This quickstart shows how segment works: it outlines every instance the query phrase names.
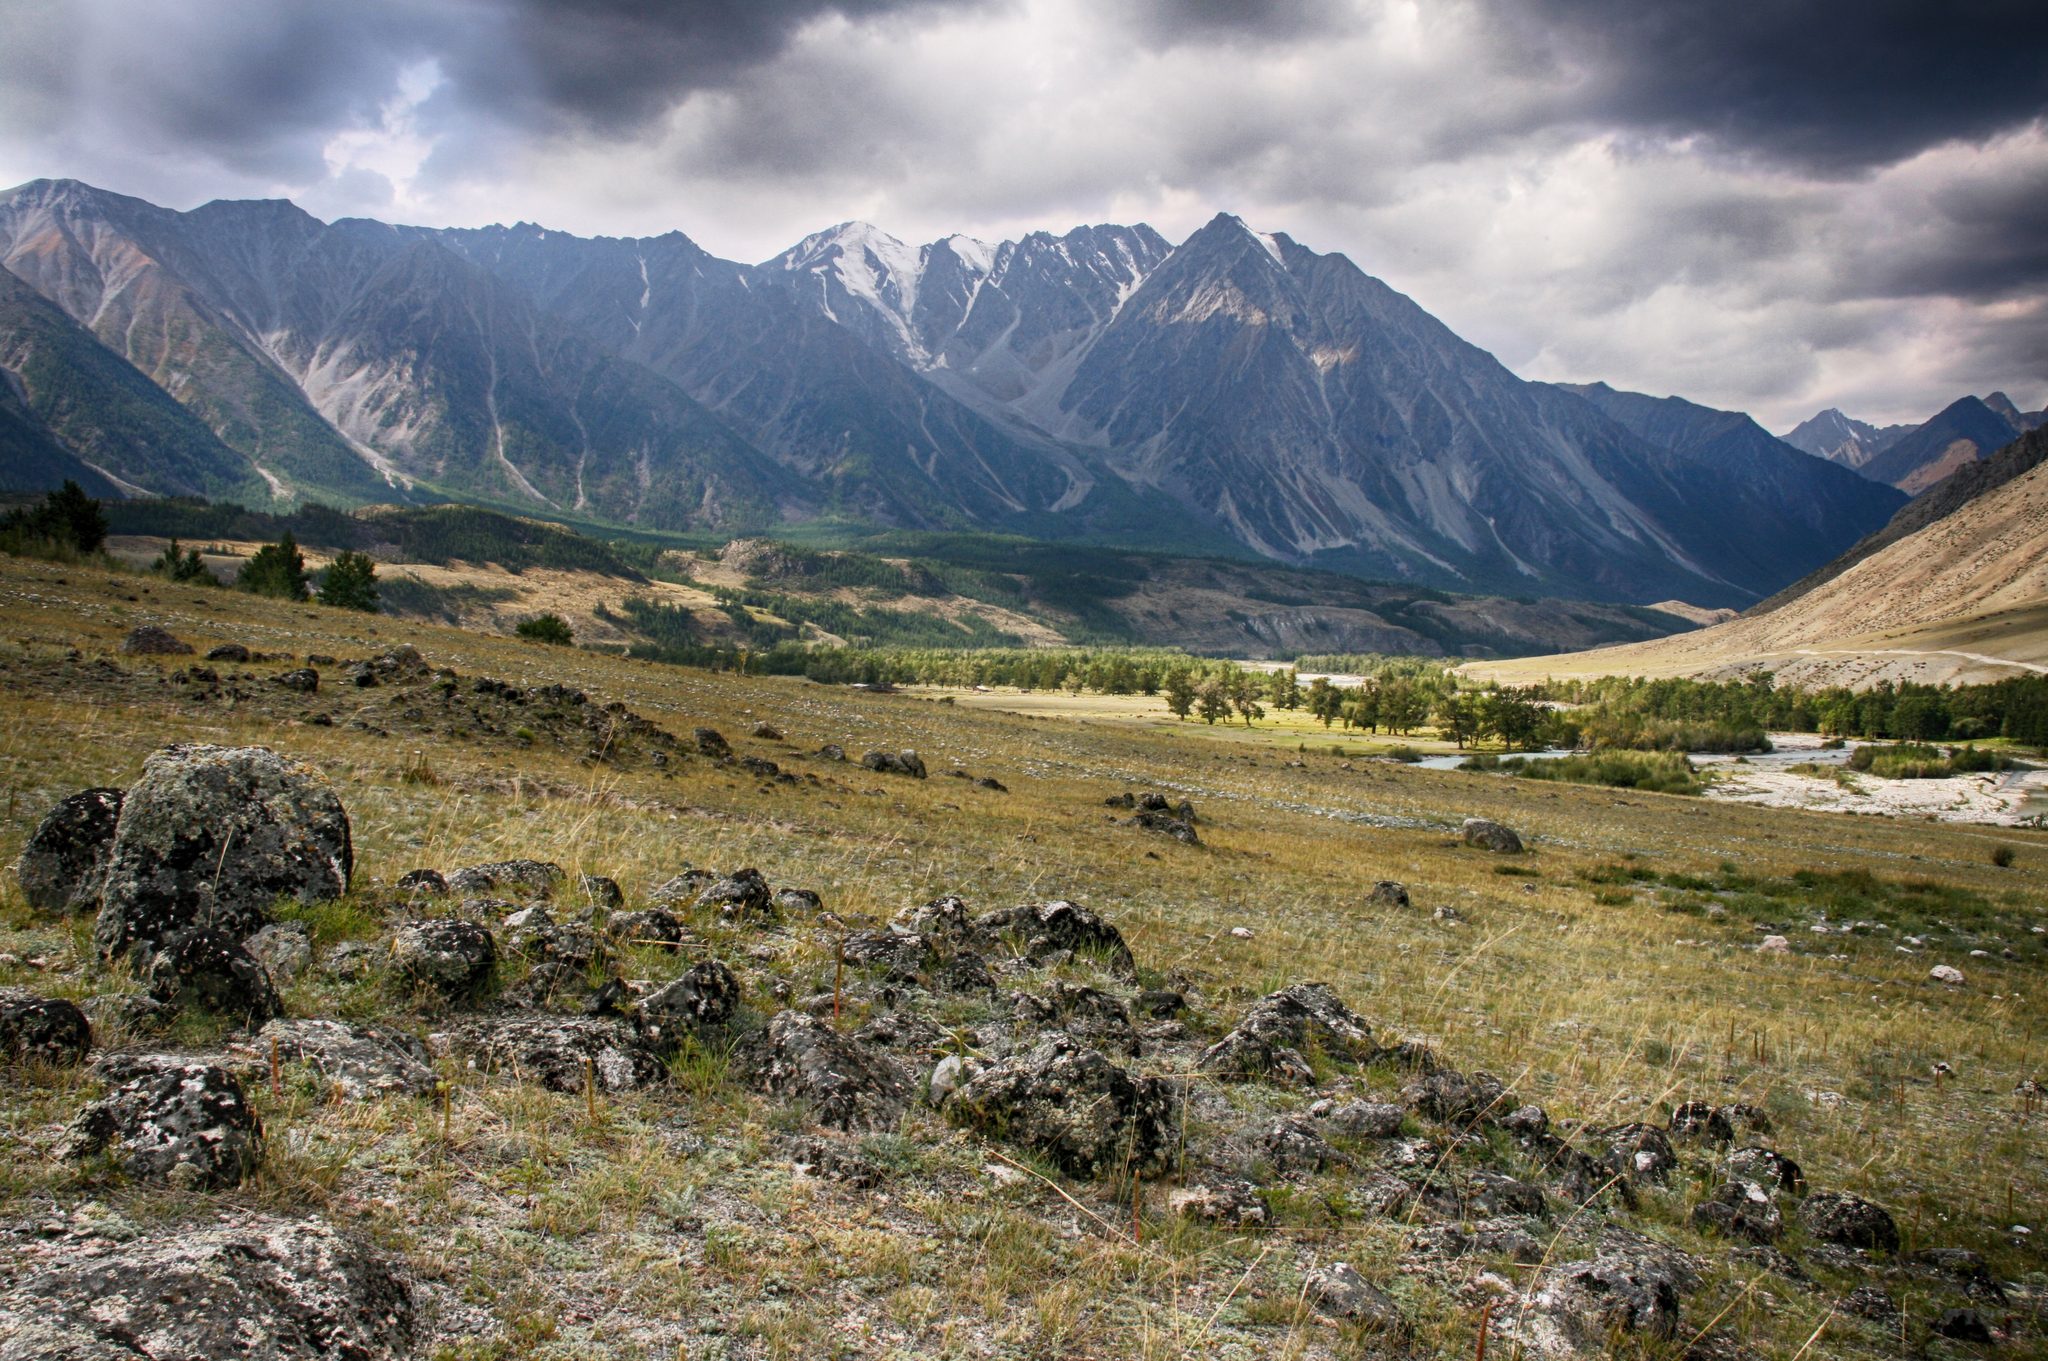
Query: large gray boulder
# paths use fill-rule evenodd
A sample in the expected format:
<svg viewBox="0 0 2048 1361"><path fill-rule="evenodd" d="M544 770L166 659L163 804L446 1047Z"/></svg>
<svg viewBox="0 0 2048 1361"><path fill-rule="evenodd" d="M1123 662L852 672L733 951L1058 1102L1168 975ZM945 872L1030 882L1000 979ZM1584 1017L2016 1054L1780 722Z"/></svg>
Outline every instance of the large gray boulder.
<svg viewBox="0 0 2048 1361"><path fill-rule="evenodd" d="M631 1025L614 1017L549 1017L477 1022L454 1035L452 1049L474 1058L479 1067L510 1074L552 1091L581 1094L593 1077L598 1088L610 1092L630 1091L652 1085L666 1077L666 1069Z"/></svg>
<svg viewBox="0 0 2048 1361"><path fill-rule="evenodd" d="M39 912L64 913L94 910L98 904L104 872L124 799L122 789L93 787L61 800L43 819L25 845L17 865L17 875L28 904Z"/></svg>
<svg viewBox="0 0 2048 1361"><path fill-rule="evenodd" d="M1153 1077L1134 1077L1100 1053L1061 1036L1048 1038L1029 1053L1003 1060L981 1071L957 1090L947 1108L956 1120L1041 1155L1068 1176L1085 1177L1128 1169L1140 1174L1174 1167L1178 1163L1179 1104L1168 1081Z"/></svg>
<svg viewBox="0 0 2048 1361"><path fill-rule="evenodd" d="M125 796L106 870L94 946L109 960L133 953L144 964L167 936L192 927L208 927L244 939L268 923L270 906L282 896L309 903L341 896L347 889L354 861L347 814L330 784L312 767L262 747L231 748L179 744L162 749L146 759L143 776Z"/></svg>
<svg viewBox="0 0 2048 1361"><path fill-rule="evenodd" d="M0 1063L37 1063L54 1067L75 1066L84 1059L92 1043L90 1023L82 1010L69 999L41 997L22 989L0 988Z"/></svg>
<svg viewBox="0 0 2048 1361"><path fill-rule="evenodd" d="M281 1003L263 966L231 936L219 931L201 929L178 932L165 939L150 963L149 994L155 1001L177 1009L197 1008L256 1030L281 1012Z"/></svg>
<svg viewBox="0 0 2048 1361"><path fill-rule="evenodd" d="M129 1179L193 1191L236 1186L255 1168L261 1150L261 1122L249 1106L238 1080L224 1068L159 1055L129 1056L103 1061L97 1068L114 1087L106 1098L83 1106L70 1123L58 1148L59 1157L75 1162L105 1151L111 1152Z"/></svg>
<svg viewBox="0 0 2048 1361"><path fill-rule="evenodd" d="M1684 1295L1695 1283L1686 1270L1656 1252L1617 1251L1593 1259L1567 1263L1537 1277L1542 1284L1512 1312L1514 1340L1523 1355L1553 1361L1604 1354L1626 1340L1639 1339L1654 1345L1673 1341L1678 1331Z"/></svg>
<svg viewBox="0 0 2048 1361"><path fill-rule="evenodd" d="M275 1051L281 1063L302 1063L312 1069L329 1089L349 1101L370 1101L392 1096L426 1097L434 1093L437 1081L424 1045L415 1039L384 1027L321 1019L271 1021L256 1036L260 1060L265 1061Z"/></svg>
<svg viewBox="0 0 2048 1361"><path fill-rule="evenodd" d="M285 1220L244 1213L216 1222L181 1224L138 1237L133 1223L84 1221L20 1244L11 1265L12 1288L0 1297L0 1361L189 1361L193 1358L237 1358L246 1361L394 1361L413 1356L425 1333L405 1271L391 1260L312 1219Z"/></svg>
<svg viewBox="0 0 2048 1361"><path fill-rule="evenodd" d="M1313 1081L1313 1073L1300 1051L1312 1043L1333 1057L1353 1061L1363 1060L1372 1050L1370 1024L1351 1011L1326 983L1304 983L1270 994L1254 1003L1238 1026L1204 1051L1197 1063L1202 1070L1225 1078L1267 1077L1286 1085L1301 1085Z"/></svg>
<svg viewBox="0 0 2048 1361"><path fill-rule="evenodd" d="M486 927L471 921L447 917L408 924L395 933L391 946L392 970L415 987L431 990L452 1002L478 1002L494 978L498 955L495 938Z"/></svg>
<svg viewBox="0 0 2048 1361"><path fill-rule="evenodd" d="M1901 1237L1894 1220L1884 1208L1851 1193L1842 1191L1821 1191L1810 1196L1801 1206L1798 1217L1802 1227L1815 1239L1887 1254L1898 1252Z"/></svg>

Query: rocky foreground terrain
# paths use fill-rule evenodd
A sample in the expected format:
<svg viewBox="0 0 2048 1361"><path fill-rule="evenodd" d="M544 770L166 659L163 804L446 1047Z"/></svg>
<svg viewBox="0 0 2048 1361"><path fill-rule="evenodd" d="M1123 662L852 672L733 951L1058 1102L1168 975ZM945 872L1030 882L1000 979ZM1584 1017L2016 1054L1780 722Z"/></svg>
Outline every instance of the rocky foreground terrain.
<svg viewBox="0 0 2048 1361"><path fill-rule="evenodd" d="M9 882L0 945L0 1105L16 1155L0 1181L0 1357L192 1357L1477 1355L1838 1356L2034 1353L2048 1291L2031 1230L2043 1188L2029 995L2042 961L2036 840L2017 832L2018 868L1990 867L1976 832L1725 807L1035 723L915 700L689 673L421 628L365 639L362 621L256 601L227 629L198 594L152 599L37 566L5 581Z"/></svg>

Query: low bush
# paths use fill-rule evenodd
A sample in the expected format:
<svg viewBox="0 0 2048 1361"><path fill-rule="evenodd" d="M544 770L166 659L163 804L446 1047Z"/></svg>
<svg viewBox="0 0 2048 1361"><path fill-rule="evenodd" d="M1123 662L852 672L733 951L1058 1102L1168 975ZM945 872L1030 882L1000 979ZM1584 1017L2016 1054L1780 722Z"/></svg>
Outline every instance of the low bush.
<svg viewBox="0 0 2048 1361"><path fill-rule="evenodd" d="M1469 761L1464 768L1493 769L1523 778L1636 789L1646 792L1697 795L1702 787L1695 769L1683 752L1665 751L1599 750L1591 753L1540 759L1517 757L1499 759L1492 767L1474 767Z"/></svg>

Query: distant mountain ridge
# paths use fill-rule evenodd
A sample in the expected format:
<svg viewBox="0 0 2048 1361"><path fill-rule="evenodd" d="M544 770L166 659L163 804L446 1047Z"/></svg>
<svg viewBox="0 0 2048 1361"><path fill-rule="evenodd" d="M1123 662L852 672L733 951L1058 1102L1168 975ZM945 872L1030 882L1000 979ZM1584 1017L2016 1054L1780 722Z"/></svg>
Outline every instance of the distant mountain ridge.
<svg viewBox="0 0 2048 1361"><path fill-rule="evenodd" d="M1985 458L2008 441L2048 422L2048 411L2022 412L2004 392L1994 392L1985 398L1963 397L1921 425L1892 425L1881 430L1831 407L1802 423L1783 438L1794 447L1852 468L1872 480L1890 484L1916 496L1971 461Z"/></svg>
<svg viewBox="0 0 2048 1361"><path fill-rule="evenodd" d="M842 223L757 266L717 260L680 233L642 239L578 238L532 225L439 231L352 219L325 225L286 202L216 202L183 214L70 181L37 181L0 195L0 263L172 395L282 501L368 502L451 497L658 528L763 529L822 516L931 529L980 529L1281 561L1470 590L1745 606L1828 559L1889 518L1900 495L1767 436L1744 417L1687 405L1682 420L1640 418L1654 399L1527 383L1355 264L1221 215L1176 247L1146 226L1100 225L991 245L958 235L913 248L863 223ZM170 491L168 469L129 484Z"/></svg>

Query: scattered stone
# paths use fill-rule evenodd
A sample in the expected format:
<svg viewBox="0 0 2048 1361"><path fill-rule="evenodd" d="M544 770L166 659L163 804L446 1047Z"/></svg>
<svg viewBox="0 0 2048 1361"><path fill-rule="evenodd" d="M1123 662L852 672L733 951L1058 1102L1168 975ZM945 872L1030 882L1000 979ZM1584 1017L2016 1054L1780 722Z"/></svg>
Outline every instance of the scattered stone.
<svg viewBox="0 0 2048 1361"><path fill-rule="evenodd" d="M706 727L698 727L693 730L693 736L699 753L715 760L724 759L732 754L730 746L726 739L714 729Z"/></svg>
<svg viewBox="0 0 2048 1361"><path fill-rule="evenodd" d="M298 922L274 923L261 929L242 942L242 946L261 966L274 984L293 982L311 961L312 945L309 931L305 924Z"/></svg>
<svg viewBox="0 0 2048 1361"><path fill-rule="evenodd" d="M815 891L805 889L785 888L776 891L770 901L779 912L794 914L814 914L822 909L822 897Z"/></svg>
<svg viewBox="0 0 2048 1361"><path fill-rule="evenodd" d="M1503 1112L1516 1108L1519 1102L1497 1077L1482 1072L1467 1075L1448 1069L1439 1069L1416 1078L1403 1089L1402 1098L1420 1115L1435 1122L1462 1128L1488 1123Z"/></svg>
<svg viewBox="0 0 2048 1361"><path fill-rule="evenodd" d="M703 960L691 966L690 970L642 1000L639 1013L650 1039L661 1044L677 1043L685 1034L725 1026L737 1012L741 993L739 982L728 967L718 960Z"/></svg>
<svg viewBox="0 0 2048 1361"><path fill-rule="evenodd" d="M1947 1248L1932 1248L1915 1251L1909 1259L1911 1263L1961 1284L1970 1296L1996 1303L2006 1303L2006 1292L1993 1273L1988 1262L1981 1254L1967 1249Z"/></svg>
<svg viewBox="0 0 2048 1361"><path fill-rule="evenodd" d="M1455 924L1464 921L1462 913L1454 906L1447 904L1441 904L1432 913L1432 919Z"/></svg>
<svg viewBox="0 0 2048 1361"><path fill-rule="evenodd" d="M519 859L465 867L448 876L446 882L451 892L462 894L484 894L516 888L544 898L552 897L553 891L567 876L558 864Z"/></svg>
<svg viewBox="0 0 2048 1361"><path fill-rule="evenodd" d="M582 1010L586 999L593 995L593 987L586 971L562 963L549 961L538 964L528 972L527 976L501 994L500 1000L507 1005L534 1011Z"/></svg>
<svg viewBox="0 0 2048 1361"><path fill-rule="evenodd" d="M1582 1355L1605 1354L1619 1338L1637 1334L1653 1342L1671 1340L1677 1333L1685 1285L1683 1274L1651 1254L1612 1253L1594 1259L1566 1264L1547 1276L1547 1282L1529 1300L1515 1327L1519 1344L1534 1356L1562 1361Z"/></svg>
<svg viewBox="0 0 2048 1361"><path fill-rule="evenodd" d="M1933 1326L1933 1331L1942 1337L1985 1345L1993 1343L1994 1339L1990 1326L1977 1310L1969 1308L1951 1308L1943 1311Z"/></svg>
<svg viewBox="0 0 2048 1361"><path fill-rule="evenodd" d="M1304 1284L1304 1296L1318 1313L1331 1317L1356 1321L1369 1332L1395 1334L1405 1332L1408 1324L1391 1296L1369 1282L1349 1263L1337 1262L1311 1272Z"/></svg>
<svg viewBox="0 0 2048 1361"><path fill-rule="evenodd" d="M1487 1169L1480 1169L1471 1174L1467 1201L1472 1210L1483 1216L1515 1215L1529 1217L1542 1217L1549 1208L1542 1187Z"/></svg>
<svg viewBox="0 0 2048 1361"><path fill-rule="evenodd" d="M981 777L973 780L973 787L994 792L1009 793L1008 787L992 777Z"/></svg>
<svg viewBox="0 0 2048 1361"><path fill-rule="evenodd" d="M807 1176L828 1178L841 1182L854 1189L873 1189L888 1179L885 1171L844 1139L814 1135L793 1140L788 1149L793 1170Z"/></svg>
<svg viewBox="0 0 2048 1361"><path fill-rule="evenodd" d="M1837 1302L1835 1308L1838 1312L1880 1323L1896 1322L1900 1314L1900 1307L1887 1291L1877 1285L1866 1285L1852 1291Z"/></svg>
<svg viewBox="0 0 2048 1361"><path fill-rule="evenodd" d="M310 694L318 692L320 677L318 672L310 668L295 668L278 674L273 678L276 683L289 690L300 693Z"/></svg>
<svg viewBox="0 0 2048 1361"><path fill-rule="evenodd" d="M1516 1107L1498 1120L1499 1128L1517 1137L1537 1137L1547 1134L1549 1127L1549 1117L1542 1107L1531 1103Z"/></svg>
<svg viewBox="0 0 2048 1361"><path fill-rule="evenodd" d="M1667 1181L1670 1173L1678 1164L1676 1153L1664 1131L1657 1126L1643 1122L1633 1122L1596 1131L1596 1136L1607 1149L1606 1161L1617 1172L1623 1173L1634 1181L1661 1184Z"/></svg>
<svg viewBox="0 0 2048 1361"><path fill-rule="evenodd" d="M1762 1245L1774 1244L1783 1231L1783 1219L1769 1191L1752 1181L1730 1181L1720 1186L1694 1208L1690 1219L1696 1227L1715 1230L1727 1236Z"/></svg>
<svg viewBox="0 0 2048 1361"><path fill-rule="evenodd" d="M1765 937L1756 948L1759 952L1779 954L1790 954L1790 942L1786 936L1773 934Z"/></svg>
<svg viewBox="0 0 2048 1361"><path fill-rule="evenodd" d="M1408 885L1396 882L1391 879L1383 879L1372 886L1372 892L1365 895L1365 900L1370 903L1377 903L1384 907L1408 907Z"/></svg>
<svg viewBox="0 0 2048 1361"><path fill-rule="evenodd" d="M222 1068L159 1055L101 1063L101 1073L117 1087L105 1098L82 1107L69 1124L57 1152L66 1161L80 1161L109 1149L130 1179L194 1191L236 1186L255 1168L261 1148L261 1123L247 1104L238 1080Z"/></svg>
<svg viewBox="0 0 2048 1361"><path fill-rule="evenodd" d="M149 996L168 1007L200 1010L239 1022L253 1031L280 1013L281 1003L263 966L231 936L215 930L193 929L168 936L152 959L149 974Z"/></svg>
<svg viewBox="0 0 2048 1361"><path fill-rule="evenodd" d="M843 746L835 743L825 743L813 754L819 759L844 762L847 758Z"/></svg>
<svg viewBox="0 0 2048 1361"><path fill-rule="evenodd" d="M1327 1118L1328 1124L1337 1132L1349 1138L1362 1139L1388 1139L1400 1134L1407 1116L1406 1110L1399 1104L1362 1101L1349 1102L1334 1109Z"/></svg>
<svg viewBox="0 0 2048 1361"><path fill-rule="evenodd" d="M1060 951L1096 957L1111 974L1127 979L1135 975L1135 961L1119 930L1090 911L1064 899L1047 903L991 911L973 920L972 931L977 938L992 940L1003 937L1022 944L1024 956L1038 962Z"/></svg>
<svg viewBox="0 0 2048 1361"><path fill-rule="evenodd" d="M213 648L205 654L205 661L221 661L237 663L248 663L252 659L248 647L235 643L224 643Z"/></svg>
<svg viewBox="0 0 2048 1361"><path fill-rule="evenodd" d="M1138 1173L1177 1165L1179 1105L1167 1080L1154 1077L1133 1078L1097 1050L1082 1048L1065 1036L1048 1037L1031 1051L993 1064L961 1087L947 1108L960 1122L1040 1154L1067 1176L1083 1177L1125 1168Z"/></svg>
<svg viewBox="0 0 2048 1361"><path fill-rule="evenodd" d="M616 942L622 945L665 949L672 953L679 947L683 934L681 923L671 912L659 907L635 911L613 911L606 919L606 932Z"/></svg>
<svg viewBox="0 0 2048 1361"><path fill-rule="evenodd" d="M765 721L757 724L751 731L751 735L758 739L773 741L783 741L783 733L771 724Z"/></svg>
<svg viewBox="0 0 2048 1361"><path fill-rule="evenodd" d="M771 890L767 880L757 869L744 868L706 886L697 898L697 906L713 909L728 921L774 920L775 912Z"/></svg>
<svg viewBox="0 0 2048 1361"><path fill-rule="evenodd" d="M148 756L141 780L127 792L109 858L93 942L102 956L112 960L133 952L142 965L171 933L193 927L213 928L241 940L268 923L268 907L282 895L307 903L335 898L347 891L353 860L348 817L332 788L313 768L262 747L231 748L178 744Z"/></svg>
<svg viewBox="0 0 2048 1361"><path fill-rule="evenodd" d="M1823 1241L1889 1254L1897 1251L1900 1240L1896 1225L1891 1215L1882 1208L1851 1193L1840 1191L1821 1191L1807 1198L1799 1210L1799 1221L1810 1235Z"/></svg>
<svg viewBox="0 0 2048 1361"><path fill-rule="evenodd" d="M477 923L458 919L440 919L404 925L394 936L391 948L392 967L413 985L433 990L451 1002L474 1001L488 991L498 957L496 942L490 930Z"/></svg>
<svg viewBox="0 0 2048 1361"><path fill-rule="evenodd" d="M448 896L450 888L447 880L437 870L422 868L409 871L397 880L397 888L412 897L426 896Z"/></svg>
<svg viewBox="0 0 2048 1361"><path fill-rule="evenodd" d="M1294 1086L1313 1082L1313 1072L1299 1051L1314 1041L1335 1057L1356 1061L1371 1051L1370 1026L1349 1009L1325 983L1296 984L1255 1002L1238 1026L1201 1054L1197 1067L1218 1076L1242 1078L1264 1076Z"/></svg>
<svg viewBox="0 0 2048 1361"><path fill-rule="evenodd" d="M897 1060L838 1033L827 1022L793 1010L783 1010L772 1019L752 1060L754 1084L769 1093L810 1102L817 1123L849 1131L893 1129L909 1106L914 1088L910 1077Z"/></svg>
<svg viewBox="0 0 2048 1361"><path fill-rule="evenodd" d="M1140 992L1134 1002L1139 1012L1156 1020L1169 1020L1186 1008L1186 1000L1183 994L1177 991L1158 989L1149 989Z"/></svg>
<svg viewBox="0 0 2048 1361"><path fill-rule="evenodd" d="M1496 853L1519 854L1524 848L1521 840L1515 832L1502 824L1487 819L1467 818L1462 825L1462 835L1465 843Z"/></svg>
<svg viewBox="0 0 2048 1361"><path fill-rule="evenodd" d="M875 750L865 754L860 762L862 766L877 773L897 774L919 779L927 779L927 770L921 757L913 750L894 752Z"/></svg>
<svg viewBox="0 0 2048 1361"><path fill-rule="evenodd" d="M1724 1145L1732 1142L1735 1134L1733 1124L1725 1110L1705 1101L1687 1101L1679 1105L1674 1111L1668 1126L1668 1133L1673 1140L1703 1141Z"/></svg>
<svg viewBox="0 0 2048 1361"><path fill-rule="evenodd" d="M192 655L196 649L162 628L152 625L143 625L131 631L121 645L122 653L132 655Z"/></svg>
<svg viewBox="0 0 2048 1361"><path fill-rule="evenodd" d="M320 1019L270 1021L256 1036L260 1057L266 1060L272 1044L281 1062L302 1062L317 1072L329 1089L350 1101L372 1101L394 1096L427 1097L435 1091L436 1081L427 1050L419 1041L386 1027Z"/></svg>
<svg viewBox="0 0 2048 1361"><path fill-rule="evenodd" d="M0 1062L40 1064L53 1067L71 1067L83 1062L92 1045L91 1026L83 1011L71 1000L44 998L20 989L0 989Z"/></svg>
<svg viewBox="0 0 2048 1361"><path fill-rule="evenodd" d="M1937 965L1929 970L1928 976L1932 981L1949 986L1964 986L1966 979L1964 973L1955 967L1947 965Z"/></svg>
<svg viewBox="0 0 2048 1361"><path fill-rule="evenodd" d="M255 1361L398 1361L413 1356L426 1336L406 1274L400 1265L311 1218L281 1219L241 1212L114 1242L89 1222L63 1237L30 1245L17 1258L9 1289L0 1302L0 1360L161 1361L235 1357Z"/></svg>
<svg viewBox="0 0 2048 1361"><path fill-rule="evenodd" d="M375 973L383 954L371 943L359 941L343 941L332 947L321 960L320 969L327 976L339 982L351 984L363 981Z"/></svg>
<svg viewBox="0 0 2048 1361"><path fill-rule="evenodd" d="M94 787L64 798L45 816L23 849L15 870L29 907L46 913L70 913L97 909L106 864L124 799L121 789Z"/></svg>
<svg viewBox="0 0 2048 1361"><path fill-rule="evenodd" d="M611 1092L633 1091L656 1083L666 1077L666 1069L631 1025L614 1017L552 1017L482 1022L456 1033L451 1048L474 1056L480 1066L511 1073L516 1078L556 1092L582 1095L592 1074L601 1089Z"/></svg>
<svg viewBox="0 0 2048 1361"><path fill-rule="evenodd" d="M617 882L609 877L582 873L578 878L577 885L582 896L587 903L603 909L616 909L624 906L624 894Z"/></svg>
<svg viewBox="0 0 2048 1361"><path fill-rule="evenodd" d="M1352 1159L1328 1142L1307 1122L1295 1117L1285 1117L1272 1126L1260 1139L1260 1147L1275 1170L1283 1175L1308 1175L1320 1172L1330 1166L1353 1166Z"/></svg>
<svg viewBox="0 0 2048 1361"><path fill-rule="evenodd" d="M1168 1192L1167 1203L1170 1213L1224 1227L1262 1227L1270 1222L1269 1209L1253 1184L1240 1178L1211 1174L1198 1183Z"/></svg>
<svg viewBox="0 0 2048 1361"><path fill-rule="evenodd" d="M1780 1189L1796 1194L1804 1194L1806 1183L1800 1166L1790 1158L1774 1150L1758 1146L1749 1146L1731 1154L1725 1164L1730 1179L1757 1183L1768 1189Z"/></svg>
<svg viewBox="0 0 2048 1361"><path fill-rule="evenodd" d="M1055 980L1038 994L1020 992L1014 996L1013 1018L1019 1026L1041 1031L1059 1029L1083 1044L1136 1057L1143 1048L1128 1011L1120 1000L1096 989Z"/></svg>
<svg viewBox="0 0 2048 1361"><path fill-rule="evenodd" d="M1138 813L1126 820L1123 825L1161 832L1186 845L1202 845L1199 836L1191 824L1167 813L1148 811Z"/></svg>

